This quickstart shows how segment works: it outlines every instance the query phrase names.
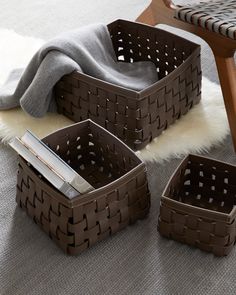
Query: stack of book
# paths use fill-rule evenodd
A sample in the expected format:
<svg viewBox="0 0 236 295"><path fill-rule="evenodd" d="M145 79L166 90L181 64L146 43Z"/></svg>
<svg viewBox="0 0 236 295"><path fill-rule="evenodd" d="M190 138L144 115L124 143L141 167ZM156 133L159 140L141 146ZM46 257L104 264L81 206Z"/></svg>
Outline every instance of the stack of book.
<svg viewBox="0 0 236 295"><path fill-rule="evenodd" d="M31 132L27 130L25 134L20 138L15 138L10 142L10 146L21 156L29 163L43 176L56 188L64 194L67 198L71 199L81 194L84 194L94 190L94 187L89 184L86 180L73 169L62 159L55 153L45 144Z"/></svg>

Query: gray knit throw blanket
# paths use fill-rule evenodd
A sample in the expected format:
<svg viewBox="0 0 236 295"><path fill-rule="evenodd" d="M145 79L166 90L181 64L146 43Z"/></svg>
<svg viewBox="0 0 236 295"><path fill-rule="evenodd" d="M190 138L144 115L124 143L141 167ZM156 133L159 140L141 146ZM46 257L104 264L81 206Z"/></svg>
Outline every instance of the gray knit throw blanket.
<svg viewBox="0 0 236 295"><path fill-rule="evenodd" d="M61 77L76 70L82 72L99 79L130 89L139 91L155 83L158 79L156 68L152 62L147 61L130 63L122 62L118 62L114 50L110 36L106 25L100 24L88 26L72 32L65 33L54 39L46 43L33 57L25 70L16 70L12 72L4 85L0 90L0 109L3 110L13 108L20 105L24 111L35 117L42 117L48 111L56 111L56 103L53 94L53 89L55 85Z"/></svg>

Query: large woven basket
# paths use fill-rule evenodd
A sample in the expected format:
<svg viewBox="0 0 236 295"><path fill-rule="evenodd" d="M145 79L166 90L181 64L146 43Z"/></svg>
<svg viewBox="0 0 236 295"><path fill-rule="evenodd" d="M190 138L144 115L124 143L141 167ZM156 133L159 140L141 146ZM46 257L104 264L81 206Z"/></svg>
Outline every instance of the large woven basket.
<svg viewBox="0 0 236 295"><path fill-rule="evenodd" d="M236 233L236 186L235 182L236 176L236 167L225 163L198 156L190 155L184 159L170 180L161 199L161 203L158 229L162 235L190 245L198 247L203 250L211 252L218 256L227 255L233 247L235 243Z"/></svg>
<svg viewBox="0 0 236 295"><path fill-rule="evenodd" d="M147 182L145 165L129 148L107 131L91 121L87 120L62 129L46 137L43 141L67 162L95 187L95 191L76 197L71 200L67 198L55 189L28 164L20 157L16 201L52 239L56 241L63 250L70 254L77 254L110 235L125 227L129 224L144 217L149 212L150 200Z"/></svg>
<svg viewBox="0 0 236 295"><path fill-rule="evenodd" d="M134 150L140 149L147 145L151 140L159 135L171 124L182 115L186 113L194 105L198 103L201 97L201 83L200 46L166 31L145 25L122 20L118 20L108 25L113 44L118 60L128 62L143 61L147 60L153 62L156 66L159 78L159 81L147 88L139 92L123 88L97 79L82 73L77 72L64 76L57 84L55 90L58 107L58 111L76 122L90 118L117 136L127 144Z"/></svg>

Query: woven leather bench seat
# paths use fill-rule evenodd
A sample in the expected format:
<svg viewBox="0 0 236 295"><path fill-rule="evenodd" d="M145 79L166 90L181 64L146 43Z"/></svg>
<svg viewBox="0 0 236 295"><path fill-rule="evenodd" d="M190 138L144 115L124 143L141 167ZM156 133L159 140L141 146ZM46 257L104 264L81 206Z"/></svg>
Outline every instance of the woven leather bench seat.
<svg viewBox="0 0 236 295"><path fill-rule="evenodd" d="M194 25L201 27L210 31L218 33L226 37L236 40L236 0L228 0L206 1L207 0L196 5L180 6L176 9L175 14L176 18Z"/></svg>

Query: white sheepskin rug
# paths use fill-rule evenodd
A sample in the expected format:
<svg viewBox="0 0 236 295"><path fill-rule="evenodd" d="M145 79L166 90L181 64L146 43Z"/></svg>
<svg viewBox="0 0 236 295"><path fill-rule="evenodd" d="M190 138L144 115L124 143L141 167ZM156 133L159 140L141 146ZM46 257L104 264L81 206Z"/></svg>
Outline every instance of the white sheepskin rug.
<svg viewBox="0 0 236 295"><path fill-rule="evenodd" d="M159 162L190 153L196 153L207 150L213 146L222 142L229 133L229 128L221 91L220 87L203 77L202 101L187 114L180 119L160 136L154 140L142 150L136 153L145 161L152 161ZM55 114L47 114L44 118L38 119L31 117L18 108L7 111L0 111L0 137L3 143L7 143L15 136L20 136L24 133L26 129L30 129L41 138L50 133L58 129L73 123L72 121L61 115ZM0 29L0 40L4 40L0 45L0 86L3 84L11 70L20 67L25 67L32 56L39 47L43 44L42 40L29 37L24 37L19 35L12 31Z"/></svg>

